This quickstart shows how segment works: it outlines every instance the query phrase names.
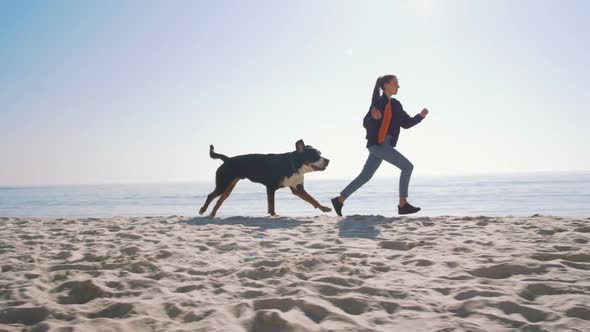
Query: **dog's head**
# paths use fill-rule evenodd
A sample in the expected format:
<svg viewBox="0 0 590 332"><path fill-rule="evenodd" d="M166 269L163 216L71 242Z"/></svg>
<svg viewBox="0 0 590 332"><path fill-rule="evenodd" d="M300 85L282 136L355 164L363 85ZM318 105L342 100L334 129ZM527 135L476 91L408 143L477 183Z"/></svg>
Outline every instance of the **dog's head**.
<svg viewBox="0 0 590 332"><path fill-rule="evenodd" d="M329 159L322 157L320 151L316 149L311 146L306 146L302 139L295 143L296 149L296 153L300 156L303 161L303 164L300 169L299 168L300 173L307 173L315 171L321 171L325 170L329 163Z"/></svg>

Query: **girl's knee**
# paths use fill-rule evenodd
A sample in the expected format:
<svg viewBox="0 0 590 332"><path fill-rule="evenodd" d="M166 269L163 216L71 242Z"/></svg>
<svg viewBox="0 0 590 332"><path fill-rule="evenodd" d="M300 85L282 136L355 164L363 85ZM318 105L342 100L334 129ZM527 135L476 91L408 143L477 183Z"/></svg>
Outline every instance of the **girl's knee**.
<svg viewBox="0 0 590 332"><path fill-rule="evenodd" d="M363 184L367 183L372 177L374 175L370 173L362 173L356 178Z"/></svg>
<svg viewBox="0 0 590 332"><path fill-rule="evenodd" d="M414 167L414 165L410 162L408 160L408 162L403 169L404 170L409 172L413 171Z"/></svg>

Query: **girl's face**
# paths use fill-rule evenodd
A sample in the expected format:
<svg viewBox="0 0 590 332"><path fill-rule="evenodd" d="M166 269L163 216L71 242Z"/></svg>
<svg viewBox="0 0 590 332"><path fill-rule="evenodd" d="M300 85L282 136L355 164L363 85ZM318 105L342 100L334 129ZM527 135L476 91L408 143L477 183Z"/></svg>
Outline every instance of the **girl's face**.
<svg viewBox="0 0 590 332"><path fill-rule="evenodd" d="M397 95L397 94L399 87L398 81L397 78L394 77L394 78L389 81L389 82L384 84L383 87L384 93L388 95Z"/></svg>

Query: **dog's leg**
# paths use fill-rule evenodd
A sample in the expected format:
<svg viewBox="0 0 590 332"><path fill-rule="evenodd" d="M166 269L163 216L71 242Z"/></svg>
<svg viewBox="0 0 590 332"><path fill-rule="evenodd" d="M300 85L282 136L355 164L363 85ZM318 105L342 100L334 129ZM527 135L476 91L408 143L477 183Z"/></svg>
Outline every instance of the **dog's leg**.
<svg viewBox="0 0 590 332"><path fill-rule="evenodd" d="M210 217L215 217L216 214L218 210L227 197L230 195L238 181L240 180L239 178L235 178L224 191L223 193L216 203L211 213Z"/></svg>
<svg viewBox="0 0 590 332"><path fill-rule="evenodd" d="M272 216L276 216L275 207L275 194L276 188L273 188L269 186L267 186L267 193L268 209L268 213Z"/></svg>
<svg viewBox="0 0 590 332"><path fill-rule="evenodd" d="M216 172L215 183L216 185L214 190L208 195L206 200L204 204L199 211L199 214L202 215L206 212L210 203L217 197L224 193L235 177L227 173L227 168L223 165L218 168Z"/></svg>
<svg viewBox="0 0 590 332"><path fill-rule="evenodd" d="M206 201L203 206L199 211L199 214L202 215L205 213L210 203L217 197L222 193L222 191L218 191L217 187L213 192L208 195Z"/></svg>
<svg viewBox="0 0 590 332"><path fill-rule="evenodd" d="M331 208L323 206L308 193L304 189L303 185L299 185L295 188L290 188L293 194L299 197L305 201L311 204L314 208L318 208L323 212L330 212Z"/></svg>

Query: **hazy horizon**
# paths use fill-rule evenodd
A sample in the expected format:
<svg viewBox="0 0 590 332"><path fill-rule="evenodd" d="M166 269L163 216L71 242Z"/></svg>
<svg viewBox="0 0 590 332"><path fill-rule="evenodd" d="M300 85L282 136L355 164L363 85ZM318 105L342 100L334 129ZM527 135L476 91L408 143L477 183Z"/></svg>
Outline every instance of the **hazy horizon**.
<svg viewBox="0 0 590 332"><path fill-rule="evenodd" d="M369 3L350 1L305 1L278 3L270 1L164 2L109 1L81 3L73 1L0 3L0 134L0 186L18 186L212 181L220 161L208 158L208 145L214 144L218 152L231 156L249 153L279 153L292 151L298 138L317 148L332 162L323 174L312 174L305 179L352 179L359 173L367 157L362 119L367 109L376 77L389 73L397 74L401 87L396 97L411 116L426 106L431 112L422 123L401 133L397 148L415 165L413 177L549 172L584 173L590 171L590 155L587 151L590 95L586 92L590 75L590 41L583 34L590 29L585 13L589 12L590 2L510 1L422 1L377 1ZM384 163L375 177L397 177L400 171Z"/></svg>
<svg viewBox="0 0 590 332"><path fill-rule="evenodd" d="M438 179L462 179L479 178L479 180L486 180L486 177L490 178L515 178L524 179L533 177L554 176L564 175L575 176L590 176L590 171L579 170L579 171L574 170L572 171L544 171L522 172L492 173L436 174L425 174L418 176L413 176L411 181L416 181ZM213 185L215 178L213 177L207 179L197 180L151 181L110 182L84 183L57 183L13 185L4 185L0 184L0 189L8 189L44 187L93 186L108 186L131 185L156 185L161 184L165 185L176 184L209 184ZM350 181L359 174L355 174L350 177L325 177L318 174L308 174L306 178L306 183L327 181L332 182L340 181L345 182ZM395 168L391 174L379 174L374 176L369 182L388 180L386 181L392 181L392 189L397 190L399 174L395 174ZM258 184L245 179L239 182L239 184L244 183Z"/></svg>

